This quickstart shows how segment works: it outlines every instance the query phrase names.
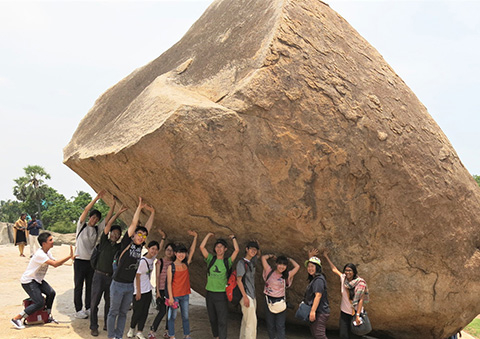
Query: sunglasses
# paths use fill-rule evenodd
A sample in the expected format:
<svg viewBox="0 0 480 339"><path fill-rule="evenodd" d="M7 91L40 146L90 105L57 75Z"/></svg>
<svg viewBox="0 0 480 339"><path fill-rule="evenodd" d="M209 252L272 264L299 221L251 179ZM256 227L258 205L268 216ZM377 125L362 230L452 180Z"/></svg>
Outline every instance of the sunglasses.
<svg viewBox="0 0 480 339"><path fill-rule="evenodd" d="M146 239L147 237L148 236L144 234L139 232L138 234L137 232L137 236L142 237L140 238Z"/></svg>

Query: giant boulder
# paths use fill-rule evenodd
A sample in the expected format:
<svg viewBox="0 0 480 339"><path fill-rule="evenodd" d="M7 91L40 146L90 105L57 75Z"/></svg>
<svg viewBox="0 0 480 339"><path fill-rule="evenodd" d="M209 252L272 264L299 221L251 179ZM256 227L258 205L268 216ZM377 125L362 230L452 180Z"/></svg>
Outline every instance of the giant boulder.
<svg viewBox="0 0 480 339"><path fill-rule="evenodd" d="M163 228L172 239L187 241L186 229L198 229L201 239L209 230L224 236L235 232L243 246L248 238L258 238L264 252L285 253L302 263L310 247L328 247L337 266L353 261L370 286L371 302L367 306L374 328L381 333L399 338L444 338L465 325L480 312L480 203L480 190L461 162L446 137L413 93L377 52L348 23L320 0L219 0L214 2L179 42L151 63L138 69L103 94L82 121L64 152L65 163L96 190L105 188L129 206L131 216L139 195L156 207L155 229ZM329 327L337 328L340 300L338 279L326 270L332 313ZM191 267L193 288L203 294L205 281L205 266L198 251ZM288 296L292 302L300 302L306 283L303 269Z"/></svg>

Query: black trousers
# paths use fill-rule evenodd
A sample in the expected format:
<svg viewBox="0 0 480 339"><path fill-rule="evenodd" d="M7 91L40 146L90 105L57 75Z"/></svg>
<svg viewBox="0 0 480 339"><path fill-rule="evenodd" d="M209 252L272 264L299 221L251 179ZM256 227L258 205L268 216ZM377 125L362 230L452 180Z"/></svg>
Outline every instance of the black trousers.
<svg viewBox="0 0 480 339"><path fill-rule="evenodd" d="M158 312L150 329L154 332L156 332L159 326L161 321L165 315L167 311L167 307L165 303L165 290L160 290L160 297L156 299L156 303ZM166 330L168 330L168 321L166 321Z"/></svg>
<svg viewBox="0 0 480 339"><path fill-rule="evenodd" d="M131 319L131 323L130 328L134 328L137 327L137 330L141 332L143 331L148 315L149 307L152 300L152 292L151 291L141 294L140 300L136 300L134 296L133 301L133 313Z"/></svg>
<svg viewBox="0 0 480 339"><path fill-rule="evenodd" d="M105 306L104 304L104 326L106 329L107 320L109 311L110 303L110 285L112 280L112 276L98 271L95 271L92 282L91 304L90 325L90 329L98 329L98 307L100 303L103 294Z"/></svg>
<svg viewBox="0 0 480 339"><path fill-rule="evenodd" d="M91 265L89 260L75 259L74 264L74 302L75 308L77 312L83 309L83 304L82 302L83 286L85 282L85 308L90 310L91 296L91 292L92 282L94 271Z"/></svg>
<svg viewBox="0 0 480 339"><path fill-rule="evenodd" d="M206 302L207 310L210 322L213 337L217 337L220 339L226 339L227 337L228 308L228 300L225 292L215 292L207 291L206 298Z"/></svg>
<svg viewBox="0 0 480 339"><path fill-rule="evenodd" d="M359 339L363 338L352 333L351 332L351 324L353 320L353 316L343 312L340 312L339 329L340 339Z"/></svg>
<svg viewBox="0 0 480 339"><path fill-rule="evenodd" d="M27 315L30 315L41 309L45 306L47 310L51 310L56 293L50 285L49 285L44 279L40 285L36 280L32 280L32 282L26 284L22 284L22 286L25 291L29 296L33 303L26 307L24 311ZM42 294L45 294L46 298L44 299Z"/></svg>

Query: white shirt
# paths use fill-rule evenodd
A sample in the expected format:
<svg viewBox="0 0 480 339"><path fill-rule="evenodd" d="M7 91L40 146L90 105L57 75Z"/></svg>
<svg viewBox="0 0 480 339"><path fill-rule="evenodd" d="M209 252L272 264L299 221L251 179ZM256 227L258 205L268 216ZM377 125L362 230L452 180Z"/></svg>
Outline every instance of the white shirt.
<svg viewBox="0 0 480 339"><path fill-rule="evenodd" d="M151 272L153 271L155 258L150 258L142 257L140 260L139 265L137 270L137 274L140 274L140 290L141 288L140 295L151 291L153 287L152 286L150 279ZM136 280L138 278L136 275L134 283L134 295L138 294L137 293L137 287Z"/></svg>
<svg viewBox="0 0 480 339"><path fill-rule="evenodd" d="M103 231L105 227L105 220L98 224L98 232L94 229L96 228L88 225L82 230L80 234L78 233L82 228L84 223L80 223L80 219L77 223L76 238L75 254L77 259L86 260L90 260L94 248L98 237Z"/></svg>
<svg viewBox="0 0 480 339"><path fill-rule="evenodd" d="M28 284L34 280L41 284L44 278L49 266L45 261L51 260L55 260L49 250L46 254L41 247L35 252L28 265L26 270L23 274L20 280L22 284Z"/></svg>

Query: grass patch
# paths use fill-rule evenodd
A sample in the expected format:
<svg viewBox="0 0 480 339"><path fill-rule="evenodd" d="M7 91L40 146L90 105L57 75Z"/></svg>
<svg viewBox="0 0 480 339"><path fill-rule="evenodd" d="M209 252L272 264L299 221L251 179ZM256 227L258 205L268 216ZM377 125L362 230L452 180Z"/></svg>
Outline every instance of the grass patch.
<svg viewBox="0 0 480 339"><path fill-rule="evenodd" d="M470 324L465 327L464 331L477 338L480 338L480 319L474 319Z"/></svg>

